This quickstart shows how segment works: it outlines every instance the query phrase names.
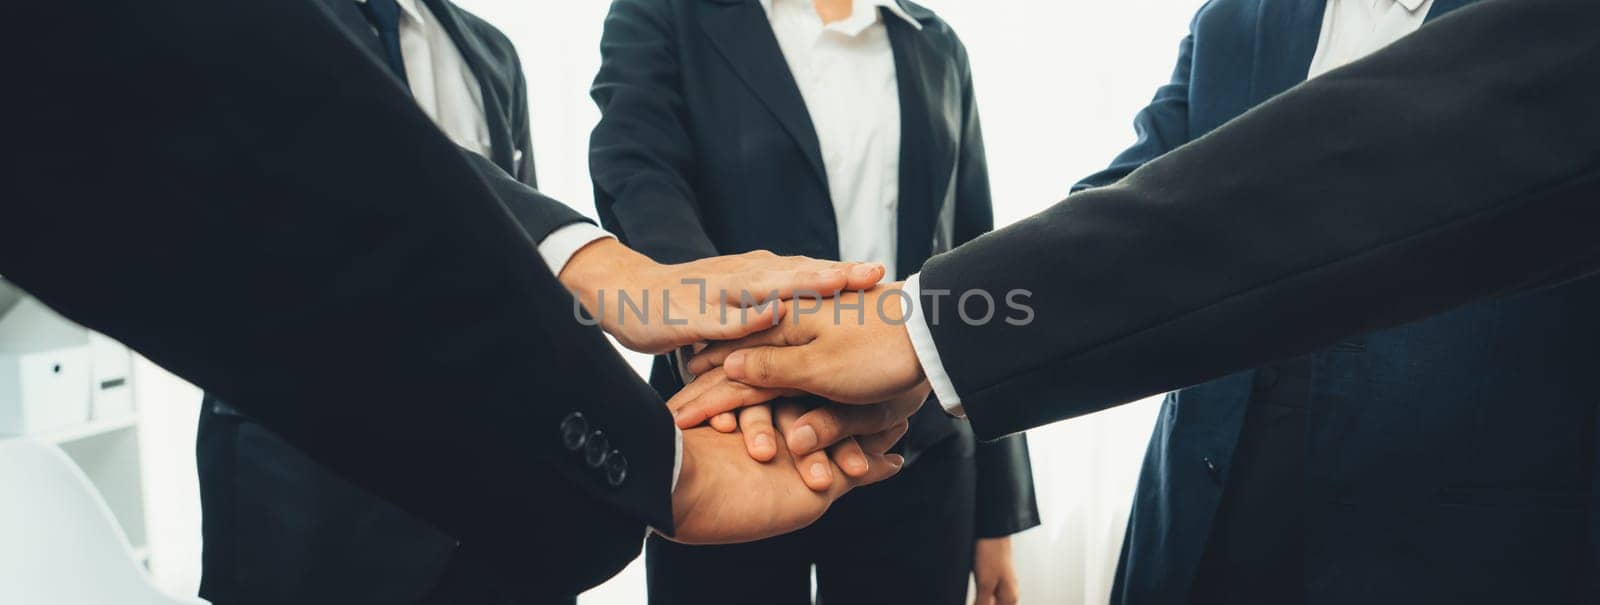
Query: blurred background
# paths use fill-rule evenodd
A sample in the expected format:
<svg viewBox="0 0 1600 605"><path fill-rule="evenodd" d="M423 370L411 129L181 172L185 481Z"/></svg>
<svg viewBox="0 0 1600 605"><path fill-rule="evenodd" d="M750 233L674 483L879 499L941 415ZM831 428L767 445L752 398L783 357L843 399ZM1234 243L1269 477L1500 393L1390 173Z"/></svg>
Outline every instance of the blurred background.
<svg viewBox="0 0 1600 605"><path fill-rule="evenodd" d="M1132 140L1131 117L1169 76L1179 42L1201 0L923 0L954 27L969 47L990 160L997 222L1000 226L1030 215L1063 198L1074 181L1102 167ZM1134 484L1157 406L1151 400L1031 431L1030 442L1044 525L1015 537L1015 552L1024 602L1061 604L1106 602ZM586 159L588 134L599 117L587 91L599 63L598 42L608 1L455 0L505 31L518 47L531 90L534 147L541 190L592 216L594 212ZM175 593L194 594L199 581L200 521L193 446L200 391L134 355L130 378L137 411L125 441L137 449L139 462L132 471L144 487L133 492L133 515L143 515L141 551L160 584ZM628 605L645 602L642 559L613 580L580 598L584 605ZM648 367L644 356L631 356L638 370Z"/></svg>

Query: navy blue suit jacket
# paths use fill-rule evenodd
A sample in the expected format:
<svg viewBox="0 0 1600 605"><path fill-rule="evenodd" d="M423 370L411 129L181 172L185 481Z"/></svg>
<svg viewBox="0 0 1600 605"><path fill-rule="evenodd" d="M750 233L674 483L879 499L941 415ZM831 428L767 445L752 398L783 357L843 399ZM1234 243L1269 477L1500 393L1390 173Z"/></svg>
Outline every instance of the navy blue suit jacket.
<svg viewBox="0 0 1600 605"><path fill-rule="evenodd" d="M1413 324L1366 335L1314 354L1307 461L1306 597L1309 603L1589 603L1597 598L1596 536L1600 510L1595 505L1596 373L1600 365L1594 342L1600 331L1600 279L1586 279L1520 296L1481 303ZM1118 603L1185 603L1208 539L1252 390L1274 379L1270 365L1174 393L1163 404L1140 478L1112 600ZM1104 170L1077 184L1074 191L1114 183L1146 162L1205 134L1304 80L1318 40L1324 0L1212 0L1198 12L1182 45L1172 79L1136 117L1137 142ZM1429 19L1466 4L1468 0L1435 0Z"/></svg>

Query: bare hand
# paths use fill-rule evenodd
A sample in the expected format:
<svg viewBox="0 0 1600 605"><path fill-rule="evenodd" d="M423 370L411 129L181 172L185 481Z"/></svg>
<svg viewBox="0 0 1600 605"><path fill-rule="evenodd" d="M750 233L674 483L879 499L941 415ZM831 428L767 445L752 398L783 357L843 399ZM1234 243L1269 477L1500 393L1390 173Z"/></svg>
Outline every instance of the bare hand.
<svg viewBox="0 0 1600 605"><path fill-rule="evenodd" d="M599 326L631 350L648 353L664 353L676 347L705 341L735 339L767 329L780 319L785 308L768 302L791 299L797 295L830 296L840 291L872 288L886 273L881 265L824 261L802 257L782 257L763 251L705 259L677 265L661 265L607 237L589 244L577 252L559 274L560 281L575 294L585 310L598 321Z"/></svg>
<svg viewBox="0 0 1600 605"><path fill-rule="evenodd" d="M865 477L853 478L842 474L824 491L813 491L794 472L794 459L780 442L773 460L763 463L750 458L741 437L701 427L683 431L683 455L678 484L672 495L676 530L670 539L687 544L720 544L752 541L795 531L819 519L833 502L853 488L883 480L897 473L904 460L898 455L866 455L871 469Z"/></svg>
<svg viewBox="0 0 1600 605"><path fill-rule="evenodd" d="M1016 605L1019 601L1018 582L1012 560L1011 537L981 538L976 541L973 573L976 587L973 605Z"/></svg>

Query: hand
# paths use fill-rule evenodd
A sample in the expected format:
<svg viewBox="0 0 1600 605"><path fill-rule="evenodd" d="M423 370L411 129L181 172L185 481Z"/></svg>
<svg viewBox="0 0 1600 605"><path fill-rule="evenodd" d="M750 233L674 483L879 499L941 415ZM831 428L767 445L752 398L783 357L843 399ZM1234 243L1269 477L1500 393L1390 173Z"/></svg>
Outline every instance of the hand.
<svg viewBox="0 0 1600 605"><path fill-rule="evenodd" d="M803 457L826 448L833 448L834 461L849 473L856 469L854 449L847 442L860 437L860 446L882 453L894 445L905 432L909 417L922 407L930 392L930 386L923 380L891 400L868 405L844 405L825 403L801 414L788 425L779 424L791 453ZM764 403L780 397L802 397L804 393L788 389L769 389L750 386L730 379L723 368L714 368L692 382L667 402L680 428L688 428L706 422L706 414L714 413L710 425L723 432L740 430L744 433L750 455L758 460L770 460L775 441L772 437L771 415ZM731 414L716 410L739 410L736 424ZM801 467L802 474L806 475L810 467Z"/></svg>
<svg viewBox="0 0 1600 605"><path fill-rule="evenodd" d="M900 420L885 430L870 434L861 431L862 437L826 438L822 444L827 450L795 452L793 440L788 441L797 472L808 487L816 491L827 491L832 487L833 477L832 469L838 467L848 478L859 479L866 477L871 469L867 454L881 456L903 437L909 427L907 420ZM780 401L773 404L756 405L742 408L735 417L732 413L719 415L713 419L710 426L721 432L730 433L737 430L742 433L748 453L752 459L763 462L771 461L777 454L777 431L791 437L805 409L800 401ZM725 425L717 418L730 418Z"/></svg>
<svg viewBox="0 0 1600 605"><path fill-rule="evenodd" d="M909 302L896 282L864 292L845 292L830 300L791 300L784 304L786 319L777 327L728 342L715 343L694 357L687 366L690 372L699 376L721 365L730 379L752 387L806 391L839 403L868 404L896 398L924 381L923 372L906 331L903 306ZM720 413L731 409L702 410L694 407L694 412Z"/></svg>
<svg viewBox="0 0 1600 605"><path fill-rule="evenodd" d="M771 301L789 299L799 294L829 296L839 291L872 288L886 273L882 265L823 261L802 257L780 257L764 251L706 259L677 265L660 265L609 237L591 243L578 251L561 271L559 278L604 330L629 349L647 353L665 353L679 346L710 340L724 340L742 337L772 327L786 309L779 305L756 306Z"/></svg>
<svg viewBox="0 0 1600 605"><path fill-rule="evenodd" d="M973 571L976 586L973 605L1015 605L1019 602L1018 583L1012 561L1011 540L1009 536L999 538L981 538L976 541Z"/></svg>
<svg viewBox="0 0 1600 605"><path fill-rule="evenodd" d="M672 496L676 533L669 539L688 544L720 544L752 541L795 531L819 519L831 504L851 489L883 480L897 473L904 460L895 454L868 456L871 469L866 476L835 481L825 492L810 490L796 475L786 446L775 447L775 459L765 463L750 459L741 437L702 427L683 431L682 463L677 486Z"/></svg>
<svg viewBox="0 0 1600 605"><path fill-rule="evenodd" d="M864 293L846 293L827 301L794 300L787 303L787 319L778 327L734 341L714 344L689 361L689 371L701 376L668 402L680 427L694 426L720 414L805 391L836 401L871 406L825 406L802 417L790 442L794 453L804 455L846 437L882 432L916 411L926 398L928 387L903 326L901 303L905 302L896 283ZM815 434L815 443L806 432L808 426Z"/></svg>

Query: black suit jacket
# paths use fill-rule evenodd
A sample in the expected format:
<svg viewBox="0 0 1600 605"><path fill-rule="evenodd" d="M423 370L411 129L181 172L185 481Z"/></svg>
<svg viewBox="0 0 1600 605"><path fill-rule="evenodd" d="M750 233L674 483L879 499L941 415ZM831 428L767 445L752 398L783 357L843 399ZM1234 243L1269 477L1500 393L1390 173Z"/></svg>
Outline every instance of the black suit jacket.
<svg viewBox="0 0 1600 605"><path fill-rule="evenodd" d="M22 156L5 165L0 195L0 272L67 316L114 337L231 403L318 460L457 537L529 594L576 593L610 576L637 555L647 525L670 531L674 429L659 397L636 377L599 331L573 321L573 300L537 258L534 236L582 218L448 142L380 64L341 31L319 2L170 1L100 3L91 10L51 3L18 5L13 17L30 24L1 42L14 77L29 84L8 94L5 131ZM628 462L624 480L617 485L562 444L562 421L578 413Z"/></svg>
<svg viewBox="0 0 1600 605"><path fill-rule="evenodd" d="M1371 57L1293 88L1209 134L1145 165L1117 184L1086 191L1028 219L929 261L922 275L925 288L1031 290L1036 315L1028 326L966 324L950 316L931 331L977 434L992 437L1078 415L1332 345L1342 337L1390 327L1476 301L1566 280L1600 269L1600 144L1600 4L1587 0L1488 0L1446 15Z"/></svg>
<svg viewBox="0 0 1600 605"><path fill-rule="evenodd" d="M204 547L201 597L224 603L281 603L322 599L351 603L420 601L424 598L483 601L500 600L501 583L475 578L465 587L460 569L472 563L456 559L457 540L390 503L356 487L214 398L207 397L201 414L196 451L202 500ZM438 26L447 33L476 82L489 137L489 163L478 163L484 171L503 171L529 187L537 186L530 144L526 85L515 48L498 29L446 0L423 0ZM383 56L376 34L353 0L321 0L340 26L377 58ZM543 238L544 222L532 217L525 224L531 238Z"/></svg>
<svg viewBox="0 0 1600 605"><path fill-rule="evenodd" d="M603 114L592 135L590 160L600 221L630 246L663 262L677 262L759 249L831 259L839 259L838 231L818 139L806 106L760 4L755 0L621 0L614 2L601 40L602 65L591 91ZM922 6L903 2L903 8L923 26L920 31L897 17L884 16L896 66L902 114L897 246L898 276L914 274L931 253L945 251L993 228L992 207L982 135L965 47L948 25ZM1004 536L1039 524L1025 437L1019 435L977 446L979 492L976 528L980 536ZM970 428L929 405L914 418L904 446L908 458ZM681 382L663 358L658 359L651 382L667 396L681 388Z"/></svg>

